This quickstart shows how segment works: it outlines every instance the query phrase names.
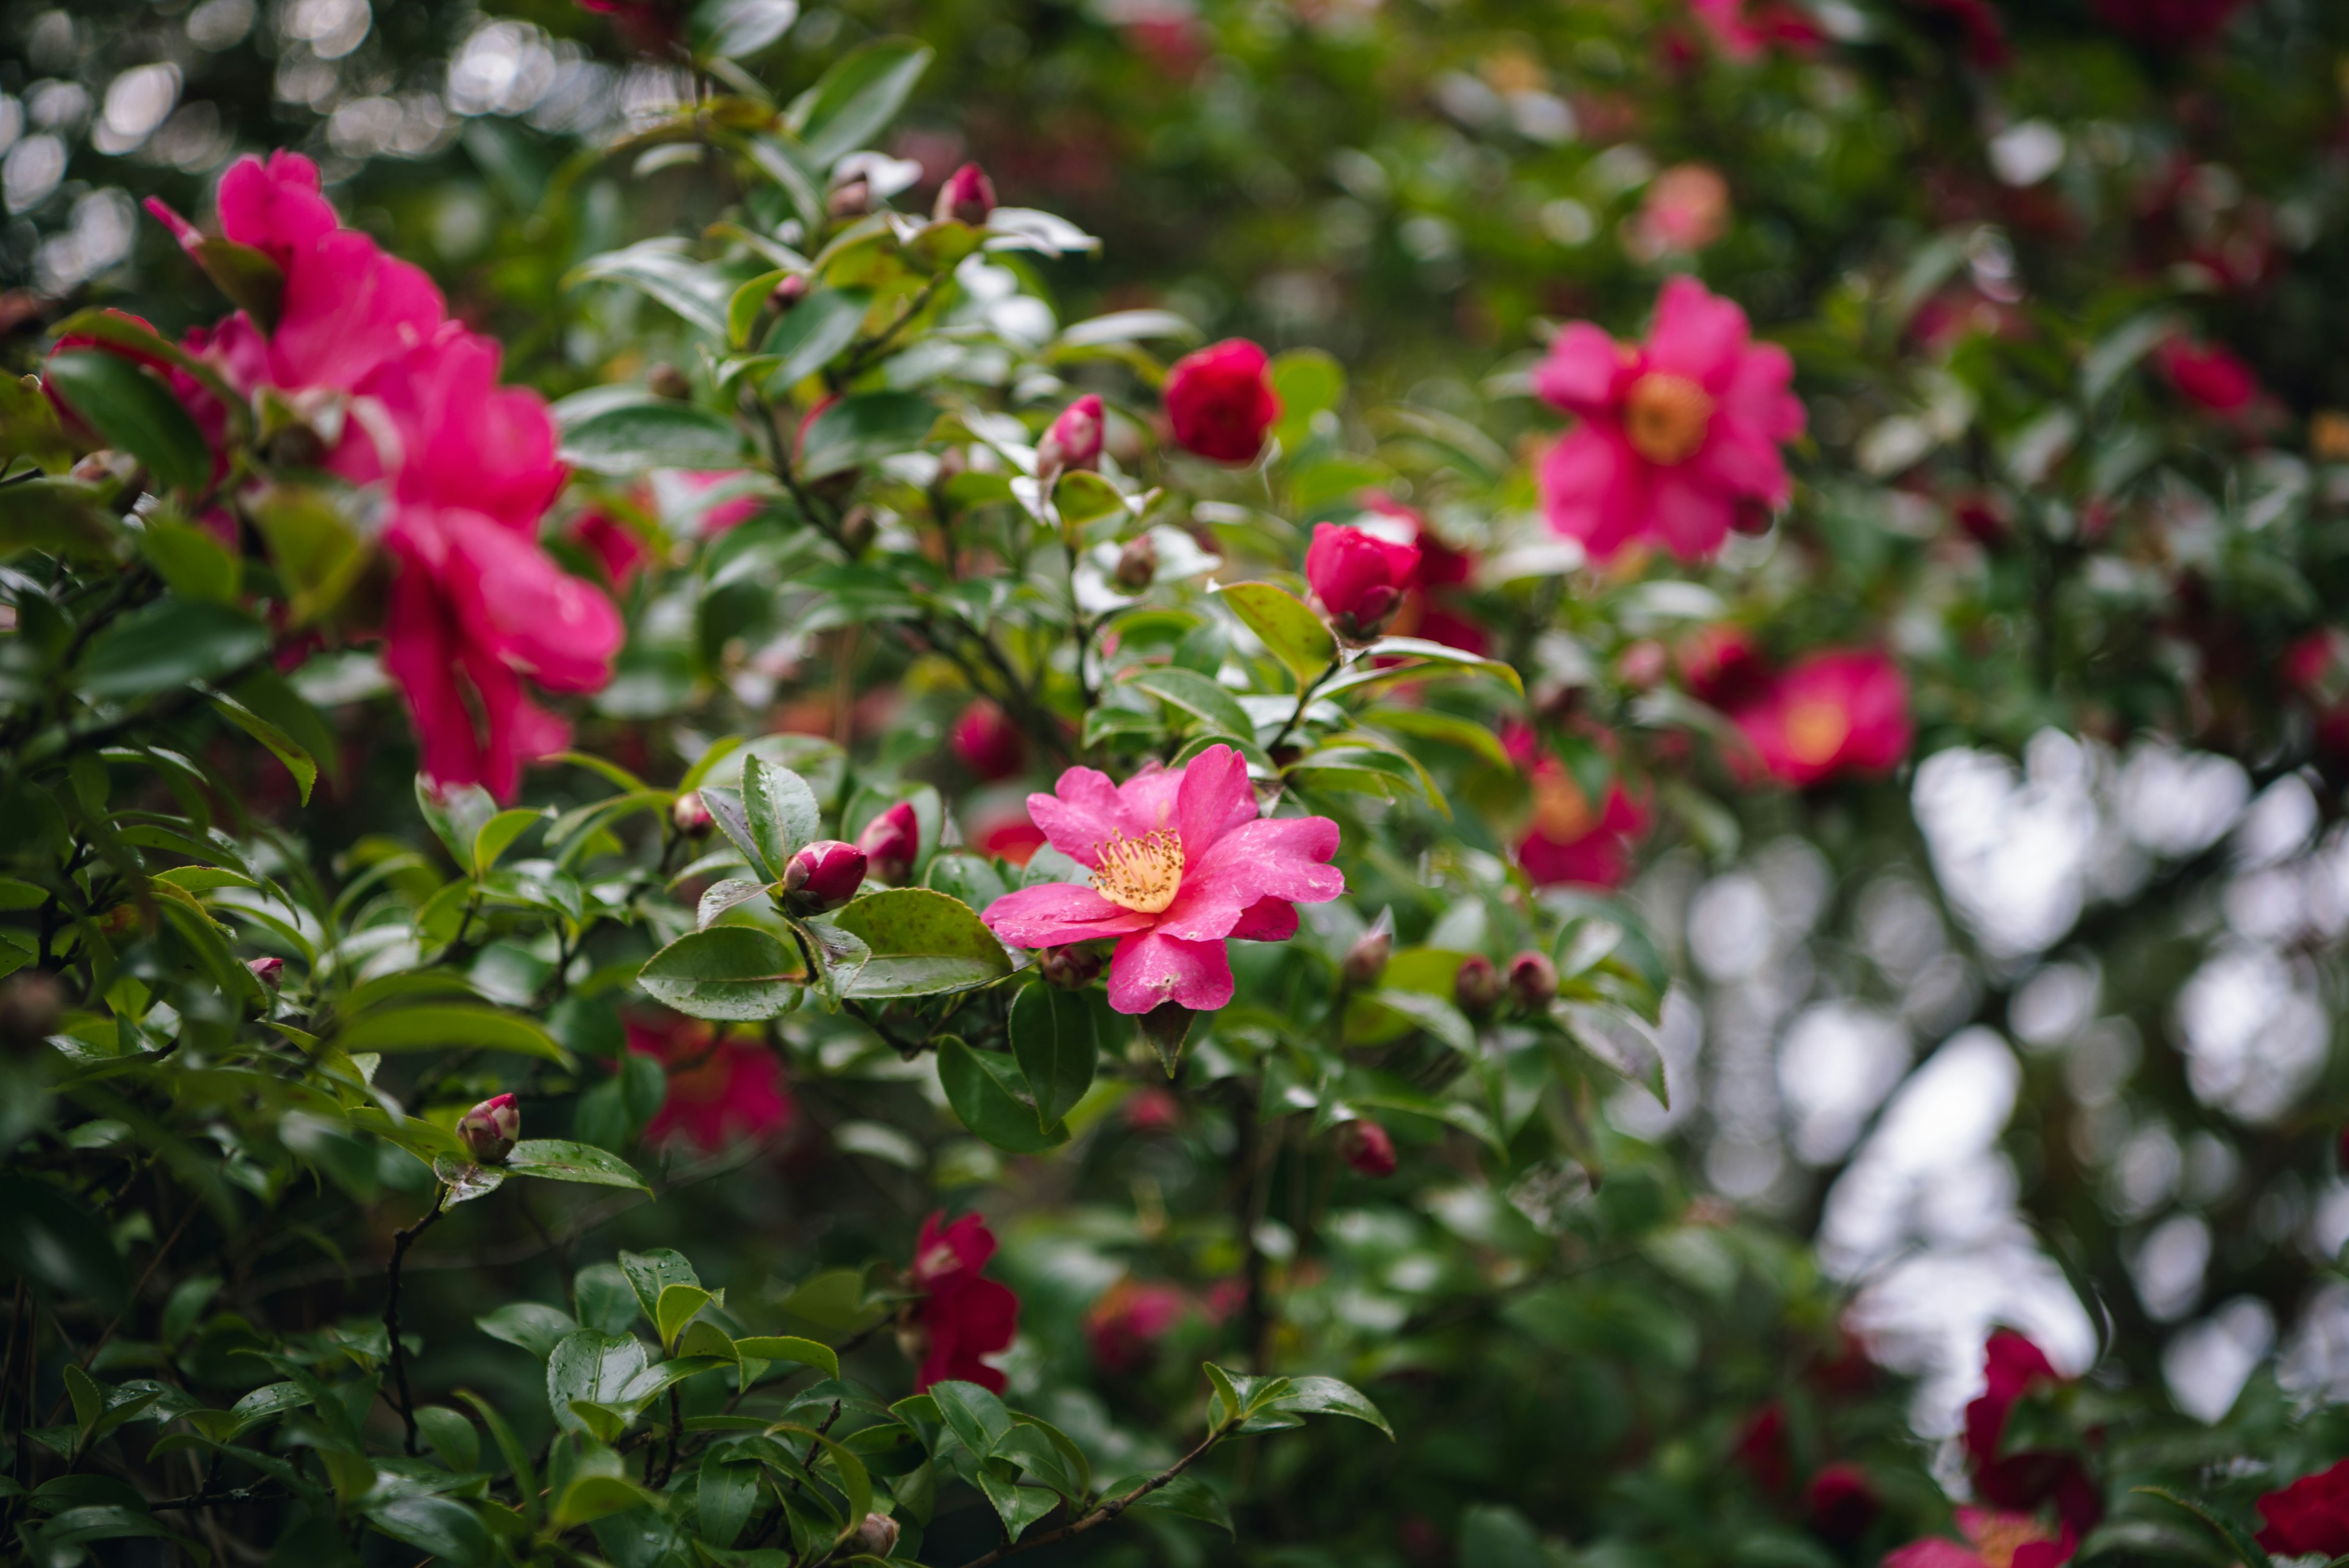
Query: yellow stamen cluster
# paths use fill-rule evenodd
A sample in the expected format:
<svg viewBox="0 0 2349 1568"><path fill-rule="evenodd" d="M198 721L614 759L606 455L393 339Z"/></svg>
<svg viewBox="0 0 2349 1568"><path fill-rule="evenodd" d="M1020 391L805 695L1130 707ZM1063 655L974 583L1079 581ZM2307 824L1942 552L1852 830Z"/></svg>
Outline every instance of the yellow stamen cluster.
<svg viewBox="0 0 2349 1568"><path fill-rule="evenodd" d="M1814 701L1795 703L1787 711L1784 725L1788 752L1799 762L1815 767L1832 761L1848 738L1851 727L1847 713L1837 704Z"/></svg>
<svg viewBox="0 0 2349 1568"><path fill-rule="evenodd" d="M1625 438L1642 457L1661 465L1676 465L1693 456L1703 445L1715 404L1713 399L1698 383L1687 378L1664 372L1651 372L1640 376L1627 391L1624 408Z"/></svg>
<svg viewBox="0 0 2349 1568"><path fill-rule="evenodd" d="M1983 1521L1972 1532L1977 1552L1987 1568L2010 1568L2017 1552L2022 1545L2054 1539L2052 1534L2035 1520L2020 1516L2000 1516Z"/></svg>
<svg viewBox="0 0 2349 1568"><path fill-rule="evenodd" d="M1093 888L1110 901L1132 911L1149 914L1161 913L1172 904L1181 885L1185 861L1182 845L1175 834L1161 828L1133 839L1115 832L1099 848L1099 865L1092 877Z"/></svg>

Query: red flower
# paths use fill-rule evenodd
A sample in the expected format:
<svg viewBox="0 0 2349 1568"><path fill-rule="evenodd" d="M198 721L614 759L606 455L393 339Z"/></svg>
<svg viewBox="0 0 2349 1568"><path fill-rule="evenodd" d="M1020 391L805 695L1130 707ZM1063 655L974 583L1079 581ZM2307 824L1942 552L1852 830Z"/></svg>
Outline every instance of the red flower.
<svg viewBox="0 0 2349 1568"><path fill-rule="evenodd" d="M2022 1334L2002 1328L1992 1334L1985 1345L1985 1391L1966 1406L1963 1444L1980 1496L1996 1507L2013 1511L2030 1511L2052 1501L2064 1522L2066 1533L2090 1529L2102 1515L2102 1502L2083 1462L2075 1455L2039 1449L2002 1455L2001 1445L2012 1409L2036 1386L2063 1381L2037 1345Z"/></svg>
<svg viewBox="0 0 2349 1568"><path fill-rule="evenodd" d="M2256 1503L2266 1524L2254 1537L2261 1547L2281 1555L2319 1554L2331 1559L2349 1552L2349 1459L2300 1479L2282 1489L2261 1495Z"/></svg>
<svg viewBox="0 0 2349 1568"><path fill-rule="evenodd" d="M581 514L571 524L570 533L574 541L595 556L615 590L625 591L639 571L655 558L653 551L632 527L600 509Z"/></svg>
<svg viewBox="0 0 2349 1568"><path fill-rule="evenodd" d="M1837 1544L1849 1544L1864 1535L1881 1512L1881 1500L1865 1470L1855 1463L1838 1462L1821 1467L1805 1489L1803 1511L1811 1529L1821 1537Z"/></svg>
<svg viewBox="0 0 2349 1568"><path fill-rule="evenodd" d="M1451 547L1430 525L1422 513L1378 491L1364 491L1356 498L1368 510L1408 525L1419 555L1403 607L1387 630L1396 635L1417 637L1482 656L1489 649L1489 637L1474 619L1451 607L1448 590L1469 581L1476 564L1472 554Z"/></svg>
<svg viewBox="0 0 2349 1568"><path fill-rule="evenodd" d="M644 1132L645 1142L652 1147L683 1140L706 1152L715 1152L739 1138L763 1139L780 1133L791 1124L796 1110L786 1091L781 1068L773 1053L756 1042L716 1039L707 1023L679 1020L658 1028L633 1020L627 1025L628 1049L661 1060L668 1068L667 1098Z"/></svg>
<svg viewBox="0 0 2349 1568"><path fill-rule="evenodd" d="M2074 1530L2066 1523L2058 1538L2032 1516L1962 1507L1956 1511L1957 1521L1968 1542L1964 1545L1940 1538L1924 1538L1894 1550L1884 1558L1882 1568L2060 1568L2070 1560L2077 1545Z"/></svg>
<svg viewBox="0 0 2349 1568"><path fill-rule="evenodd" d="M1537 764L1532 784L1536 805L1533 827L1517 846L1517 861L1536 886L1577 885L1609 888L1621 886L1630 872L1633 847L1651 826L1649 814L1616 783L1610 784L1603 809L1596 815L1568 773L1553 759L1546 757Z"/></svg>
<svg viewBox="0 0 2349 1568"><path fill-rule="evenodd" d="M1304 565L1308 582L1340 637L1354 644L1374 640L1400 608L1420 566L1421 554L1417 545L1393 543L1361 528L1325 523L1317 524Z"/></svg>
<svg viewBox="0 0 2349 1568"><path fill-rule="evenodd" d="M1794 366L1783 348L1752 344L1746 315L1735 303L1716 297L1693 278L1680 275L1664 286L1647 342L1621 345L1590 322L1574 322L1557 336L1532 379L1538 395L1580 421L1544 458L1539 476L1544 508L1555 530L1582 542L1595 559L1607 560L1637 539L1651 537L1684 560L1706 556L1760 508L1784 504L1792 488L1778 447L1803 433L1804 407L1789 389Z"/></svg>
<svg viewBox="0 0 2349 1568"><path fill-rule="evenodd" d="M1336 1137L1337 1148L1347 1165L1357 1173L1375 1179L1392 1176L1398 1166L1397 1152L1391 1135L1381 1124L1360 1117L1340 1125Z"/></svg>
<svg viewBox="0 0 2349 1568"><path fill-rule="evenodd" d="M1739 62L1754 59L1770 47L1783 47L1797 55L1813 52L1825 35L1798 7L1774 0L1691 0L1692 10L1716 47L1725 56Z"/></svg>
<svg viewBox="0 0 2349 1568"><path fill-rule="evenodd" d="M1016 1334L1019 1304L1016 1294L1000 1282L980 1277L998 1243L979 1215L967 1215L942 1228L942 1210L924 1220L911 1272L913 1284L926 1294L913 1310L912 1320L922 1357L914 1386L917 1394L939 1380L969 1381L1000 1394L1006 1386L1003 1374L979 1358L1009 1349Z"/></svg>
<svg viewBox="0 0 2349 1568"><path fill-rule="evenodd" d="M1177 443L1189 452L1226 464L1241 465L1255 462L1282 407L1269 381L1268 358L1260 346L1243 339L1227 339L1184 357L1171 368L1163 391L1164 402Z"/></svg>
<svg viewBox="0 0 2349 1568"><path fill-rule="evenodd" d="M1733 716L1770 774L1792 784L1807 785L1840 774L1882 774L1898 765L1907 755L1914 733L1908 713L1907 685L1898 666L1881 653L1869 650L1831 650L1814 654L1776 677L1759 698Z"/></svg>
<svg viewBox="0 0 2349 1568"><path fill-rule="evenodd" d="M1019 730L997 704L983 698L970 704L953 726L950 740L955 753L970 771L984 780L996 781L1017 775L1025 764L1025 742Z"/></svg>
<svg viewBox="0 0 2349 1568"><path fill-rule="evenodd" d="M1765 1492L1783 1492L1792 1480L1792 1458L1786 1428L1786 1416L1783 1406L1773 1400L1760 1407L1744 1423L1733 1447L1732 1457Z"/></svg>
<svg viewBox="0 0 2349 1568"><path fill-rule="evenodd" d="M1740 628L1722 623L1701 628L1685 638L1676 650L1676 661L1691 695L1725 711L1746 705L1760 695L1768 679L1767 666L1752 637Z"/></svg>
<svg viewBox="0 0 2349 1568"><path fill-rule="evenodd" d="M2213 413L2229 416L2243 415L2258 400L2261 391L2256 375L2246 363L2223 347L2196 344L2179 337L2171 337L2154 349L2154 357L2167 379L2182 396Z"/></svg>
<svg viewBox="0 0 2349 1568"><path fill-rule="evenodd" d="M785 890L816 909L830 909L853 898L864 882L868 857L859 846L836 840L818 840L800 847L791 857L781 879Z"/></svg>
<svg viewBox="0 0 2349 1568"><path fill-rule="evenodd" d="M1138 1282L1122 1277L1097 1300L1085 1316L1085 1331L1093 1358L1104 1371L1123 1376L1140 1370L1154 1357L1158 1343L1178 1324L1190 1308L1187 1295L1171 1284Z"/></svg>
<svg viewBox="0 0 2349 1568"><path fill-rule="evenodd" d="M2097 12L2110 26L2150 47L2182 49L2209 41L2240 5L2242 0L2097 0Z"/></svg>

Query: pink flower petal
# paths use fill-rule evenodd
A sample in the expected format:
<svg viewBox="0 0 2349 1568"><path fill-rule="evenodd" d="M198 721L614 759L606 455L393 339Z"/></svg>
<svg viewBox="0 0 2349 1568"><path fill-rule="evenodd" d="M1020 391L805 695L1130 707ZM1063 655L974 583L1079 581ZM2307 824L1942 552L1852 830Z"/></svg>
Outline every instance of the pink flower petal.
<svg viewBox="0 0 2349 1568"><path fill-rule="evenodd" d="M433 337L445 317L445 302L429 276L414 265L384 254L367 234L340 230L321 239L290 265L272 352L278 384L289 387L324 386L352 390L373 370Z"/></svg>
<svg viewBox="0 0 2349 1568"><path fill-rule="evenodd" d="M1299 929L1299 919L1294 905L1281 899L1267 898L1245 909L1228 935L1235 940L1277 941L1293 939Z"/></svg>
<svg viewBox="0 0 2349 1568"><path fill-rule="evenodd" d="M1599 417L1613 403L1626 364L1615 339L1592 323L1578 321L1568 326L1551 343L1547 357L1532 374L1532 385L1537 395L1558 409L1589 418Z"/></svg>
<svg viewBox="0 0 2349 1568"><path fill-rule="evenodd" d="M1178 898L1159 919L1158 929L1169 936L1195 941L1232 935L1244 914L1264 898L1312 903L1327 902L1344 892L1343 874L1327 863L1339 847L1339 828L1330 818L1259 819L1238 826L1216 844L1205 857L1187 866Z"/></svg>
<svg viewBox="0 0 2349 1568"><path fill-rule="evenodd" d="M1176 796L1174 825L1188 863L1195 863L1229 832L1257 818L1258 807L1242 756L1230 746L1218 744L1204 750L1184 768Z"/></svg>
<svg viewBox="0 0 2349 1568"><path fill-rule="evenodd" d="M1100 846L1124 826L1123 807L1115 784L1105 774L1087 767L1071 767L1062 774L1056 785L1056 794L1030 794L1027 799L1030 818L1053 846L1090 868L1098 868Z"/></svg>
<svg viewBox="0 0 2349 1568"><path fill-rule="evenodd" d="M1603 562L1611 558L1641 532L1645 523L1645 465L1616 430L1588 424L1562 437L1544 457L1538 479L1547 518L1555 531L1580 541L1593 559Z"/></svg>
<svg viewBox="0 0 2349 1568"><path fill-rule="evenodd" d="M238 160L221 178L216 201L224 238L264 251L282 267L288 267L292 257L337 230L338 220L330 203L321 195L317 166L301 154L278 150L265 162L250 156Z"/></svg>
<svg viewBox="0 0 2349 1568"><path fill-rule="evenodd" d="M625 627L610 600L592 585L564 571L533 539L520 536L479 513L449 509L440 512L440 531L450 546L452 598L473 641L530 674L542 685L557 691L594 691L609 682L614 659L625 637Z"/></svg>
<svg viewBox="0 0 2349 1568"><path fill-rule="evenodd" d="M1123 813L1123 830L1131 838L1174 826L1174 805L1185 769L1167 770L1153 760L1117 788Z"/></svg>
<svg viewBox="0 0 2349 1568"><path fill-rule="evenodd" d="M1714 296L1694 278L1681 275L1669 281L1661 293L1654 324L1647 343L1647 369L1696 380L1717 398L1733 384L1740 356L1750 337L1745 314L1735 303Z"/></svg>
<svg viewBox="0 0 2349 1568"><path fill-rule="evenodd" d="M1719 547L1735 520L1734 506L1728 495L1705 484L1684 465L1655 470L1651 488L1651 530L1682 560L1700 560Z"/></svg>
<svg viewBox="0 0 2349 1568"><path fill-rule="evenodd" d="M1142 1014L1170 1000L1195 1011L1215 1011L1230 1002L1236 987L1222 940L1185 941L1151 930L1123 938L1113 950L1107 990L1112 1010L1128 1014Z"/></svg>
<svg viewBox="0 0 2349 1568"><path fill-rule="evenodd" d="M1883 1559L1882 1568L1985 1568L1984 1561L1979 1555L1956 1542L1940 1538L1925 1538L1890 1551Z"/></svg>
<svg viewBox="0 0 2349 1568"><path fill-rule="evenodd" d="M384 668L400 687L418 735L422 774L443 785L479 783L482 774L481 750L471 714L456 679L460 635L438 593L428 567L412 556L403 560L392 582L385 626Z"/></svg>
<svg viewBox="0 0 2349 1568"><path fill-rule="evenodd" d="M1146 929L1155 923L1155 917L1128 910L1111 902L1092 888L1065 883L1042 883L1010 893L988 905L981 919L999 938L1019 948L1040 949L1104 937L1122 936Z"/></svg>
<svg viewBox="0 0 2349 1568"><path fill-rule="evenodd" d="M1807 422L1803 403L1791 391L1794 365L1785 349L1774 343L1753 345L1740 358L1729 382L1716 393L1720 415L1750 430L1755 435L1773 443L1790 441L1803 433Z"/></svg>

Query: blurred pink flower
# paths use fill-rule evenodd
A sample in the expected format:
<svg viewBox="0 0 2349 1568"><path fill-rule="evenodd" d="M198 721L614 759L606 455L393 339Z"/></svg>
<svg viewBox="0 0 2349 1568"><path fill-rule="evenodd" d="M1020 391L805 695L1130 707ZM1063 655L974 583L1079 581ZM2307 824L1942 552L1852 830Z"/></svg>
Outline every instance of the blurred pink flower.
<svg viewBox="0 0 2349 1568"><path fill-rule="evenodd" d="M1626 245L1636 257L1651 259L1702 251L1726 234L1732 218L1730 189L1724 176L1710 165L1691 161L1664 170L1649 184L1640 208L1625 230Z"/></svg>
<svg viewBox="0 0 2349 1568"><path fill-rule="evenodd" d="M1842 774L1883 774L1905 759L1912 739L1906 681L1897 663L1875 650L1829 650L1814 654L1774 678L1754 701L1732 714L1770 775L1803 786Z"/></svg>
<svg viewBox="0 0 2349 1568"><path fill-rule="evenodd" d="M1532 379L1539 396L1581 421L1545 457L1539 476L1545 507L1553 528L1582 542L1596 559L1606 560L1637 539L1653 537L1683 559L1697 559L1715 550L1744 514L1785 503L1791 487L1778 448L1805 429L1804 407L1789 391L1793 365L1783 348L1752 343L1742 308L1684 275L1665 284L1647 343L1619 344L1590 322L1571 323L1557 338Z"/></svg>
<svg viewBox="0 0 2349 1568"><path fill-rule="evenodd" d="M1019 774L1026 763L1026 745L1019 730L997 704L983 698L971 703L956 722L949 742L957 757L982 780L999 781Z"/></svg>
<svg viewBox="0 0 2349 1568"><path fill-rule="evenodd" d="M1265 350L1253 342L1235 337L1184 356L1170 369L1162 395L1176 442L1187 451L1224 464L1243 465L1256 461L1268 433L1279 416L1281 404L1270 383Z"/></svg>
<svg viewBox="0 0 2349 1568"><path fill-rule="evenodd" d="M981 1217L971 1213L942 1227L943 1212L930 1214L922 1225L910 1273L913 1284L926 1293L911 1313L915 1348L920 1352L915 1389L917 1393L942 1380L969 1381L1000 1394L1007 1384L1003 1374L979 1358L1008 1349L1016 1336L1019 1303L1015 1293L1000 1282L980 1277L998 1243Z"/></svg>
<svg viewBox="0 0 2349 1568"><path fill-rule="evenodd" d="M1158 1345L1190 1311L1190 1301L1182 1290L1169 1283L1138 1282L1128 1277L1114 1282L1086 1313L1084 1329L1094 1362L1105 1371L1124 1376L1141 1370L1154 1357Z"/></svg>
<svg viewBox="0 0 2349 1568"><path fill-rule="evenodd" d="M2222 346L2195 343L2183 337L2170 337L2155 348L2153 357L2168 380L2182 396L2215 414L2238 417L2248 412L2260 399L2261 389L2251 367Z"/></svg>
<svg viewBox="0 0 2349 1568"><path fill-rule="evenodd" d="M1800 8L1784 0L1691 0L1691 9L1719 51L1738 62L1753 60L1771 47L1782 47L1797 54L1810 54L1824 38L1824 32Z"/></svg>
<svg viewBox="0 0 2349 1568"><path fill-rule="evenodd" d="M795 1107L785 1088L782 1069L774 1053L757 1042L718 1038L707 1023L674 1018L658 1026L632 1019L627 1025L628 1050L660 1060L668 1070L667 1098L645 1129L644 1140L652 1147L683 1140L704 1152L714 1152L739 1139L764 1140L785 1130L795 1117Z"/></svg>
<svg viewBox="0 0 2349 1568"><path fill-rule="evenodd" d="M1048 882L1010 893L990 905L982 917L999 938L1020 947L1040 949L1099 939L1115 939L1108 987L1110 1004L1122 1013L1143 1013L1169 1000L1198 1012L1227 1004L1235 990L1225 940L1286 940L1298 930L1295 902L1325 903L1345 891L1343 875L1329 863L1339 846L1339 828L1327 817L1260 818L1243 758L1219 743L1175 770L1152 763L1120 786L1092 768L1072 767L1061 775L1054 794L1028 796L1030 816L1052 846L1093 871L1091 886Z"/></svg>
<svg viewBox="0 0 2349 1568"><path fill-rule="evenodd" d="M2066 1525L2059 1536L2033 1516L1973 1508L1959 1508L1955 1513L1965 1544L1937 1537L1920 1538L1886 1554L1881 1568L2060 1568L2072 1558L2076 1543L2073 1531Z"/></svg>
<svg viewBox="0 0 2349 1568"><path fill-rule="evenodd" d="M2256 1505L2264 1522L2255 1538L2258 1544L2273 1553L2291 1556L2317 1555L2331 1559L2349 1552L2349 1460L2344 1460L2325 1469L2301 1478L2283 1488L2261 1495Z"/></svg>

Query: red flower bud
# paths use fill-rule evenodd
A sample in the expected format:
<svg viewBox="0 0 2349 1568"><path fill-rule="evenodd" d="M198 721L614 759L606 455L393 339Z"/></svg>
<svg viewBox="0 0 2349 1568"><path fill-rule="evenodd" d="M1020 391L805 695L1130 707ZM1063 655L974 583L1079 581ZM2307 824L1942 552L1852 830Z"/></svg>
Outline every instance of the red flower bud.
<svg viewBox="0 0 2349 1568"><path fill-rule="evenodd" d="M1334 629L1348 642L1363 643L1374 640L1400 608L1419 565L1420 550L1415 545L1394 544L1360 528L1327 524L1317 524L1304 564L1309 585L1330 616Z"/></svg>
<svg viewBox="0 0 2349 1568"><path fill-rule="evenodd" d="M1455 1002L1465 1012L1479 1016L1488 1013L1497 1005L1503 992L1503 982L1492 961L1480 954L1472 954L1464 961L1455 974L1454 990Z"/></svg>
<svg viewBox="0 0 2349 1568"><path fill-rule="evenodd" d="M1047 982L1060 989L1072 991L1081 990L1090 985L1102 971L1102 961L1099 953L1085 946L1069 945L1041 950L1040 956L1040 968Z"/></svg>
<svg viewBox="0 0 2349 1568"><path fill-rule="evenodd" d="M855 846L865 856L870 872L877 879L894 885L902 883L911 871L919 848L919 827L912 804L901 801L872 817L862 829Z"/></svg>
<svg viewBox="0 0 2349 1568"><path fill-rule="evenodd" d="M1067 469L1097 470L1103 445L1105 410L1101 397L1088 393L1069 404L1053 421L1037 445L1037 462L1040 473L1049 474Z"/></svg>
<svg viewBox="0 0 2349 1568"><path fill-rule="evenodd" d="M1559 980L1555 964L1546 956L1537 951L1528 950L1518 953L1510 962L1507 973L1507 989L1521 1009L1530 1012L1546 1007L1558 994Z"/></svg>
<svg viewBox="0 0 2349 1568"><path fill-rule="evenodd" d="M672 820L678 830L686 836L697 838L708 835L714 824L714 820L698 791L690 791L679 795L672 806Z"/></svg>
<svg viewBox="0 0 2349 1568"><path fill-rule="evenodd" d="M457 1133L477 1163L487 1165L503 1162L513 1147L519 1136L520 1119L516 1096L509 1092L481 1102L464 1114L457 1127Z"/></svg>
<svg viewBox="0 0 2349 1568"><path fill-rule="evenodd" d="M1137 594L1148 588L1154 580L1158 567L1158 553L1151 536L1144 533L1127 542L1121 550L1113 575L1117 586L1127 592Z"/></svg>
<svg viewBox="0 0 2349 1568"><path fill-rule="evenodd" d="M811 286L808 275L803 273L788 274L776 286L770 297L779 309L788 311L808 294Z"/></svg>
<svg viewBox="0 0 2349 1568"><path fill-rule="evenodd" d="M952 730L951 743L957 757L975 774L984 780L999 781L1017 774L1025 763L1025 745L1019 732L1000 708L992 702L982 699L966 710Z"/></svg>
<svg viewBox="0 0 2349 1568"><path fill-rule="evenodd" d="M933 216L939 221L952 219L975 227L985 224L996 205L996 193L989 179L978 162L967 162L947 177L937 192Z"/></svg>
<svg viewBox="0 0 2349 1568"><path fill-rule="evenodd" d="M864 880L867 866L867 855L857 846L837 840L822 840L804 845L792 855L784 870L782 883L786 892L820 909L834 908L854 897Z"/></svg>
<svg viewBox="0 0 2349 1568"><path fill-rule="evenodd" d="M1863 1537L1881 1511L1881 1500L1863 1469L1854 1463L1837 1462L1822 1467L1806 1486L1804 1496L1805 1515L1812 1532L1837 1545L1847 1545Z"/></svg>
<svg viewBox="0 0 2349 1568"><path fill-rule="evenodd" d="M271 956L247 961L246 967L263 986L272 991L277 989L281 983L285 963L282 958Z"/></svg>
<svg viewBox="0 0 2349 1568"><path fill-rule="evenodd" d="M1359 1118L1340 1125L1337 1134L1337 1147L1341 1157L1355 1172L1376 1179L1392 1176L1397 1168L1397 1156L1391 1135L1377 1122Z"/></svg>
<svg viewBox="0 0 2349 1568"><path fill-rule="evenodd" d="M1176 442L1185 450L1220 462L1240 466L1253 462L1261 451L1268 432L1279 417L1281 403L1269 382L1268 358L1259 346L1243 339L1229 339L1185 356L1171 368L1163 392L1164 406Z"/></svg>

